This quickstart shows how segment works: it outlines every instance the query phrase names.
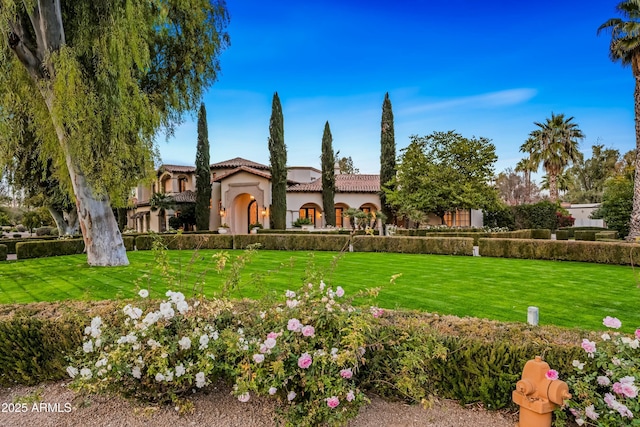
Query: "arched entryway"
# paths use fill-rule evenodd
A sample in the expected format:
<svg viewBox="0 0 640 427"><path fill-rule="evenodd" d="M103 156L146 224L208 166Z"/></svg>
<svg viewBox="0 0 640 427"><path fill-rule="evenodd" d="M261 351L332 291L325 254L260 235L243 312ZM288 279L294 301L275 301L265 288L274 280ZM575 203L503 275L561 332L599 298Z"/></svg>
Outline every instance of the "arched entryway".
<svg viewBox="0 0 640 427"><path fill-rule="evenodd" d="M264 228L264 212L266 212L266 208L261 201L257 199L254 195L247 193L242 193L235 197L232 204L231 209L227 209L228 221L233 233L240 234L249 233L251 229L259 224Z"/></svg>

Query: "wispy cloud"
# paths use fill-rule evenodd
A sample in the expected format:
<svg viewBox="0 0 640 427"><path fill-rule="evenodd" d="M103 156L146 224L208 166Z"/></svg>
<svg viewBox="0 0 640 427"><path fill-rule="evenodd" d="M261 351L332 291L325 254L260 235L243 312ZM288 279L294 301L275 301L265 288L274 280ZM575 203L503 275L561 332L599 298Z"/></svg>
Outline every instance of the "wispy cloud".
<svg viewBox="0 0 640 427"><path fill-rule="evenodd" d="M497 108L516 105L526 103L537 95L537 90L529 88L518 88L463 97L452 98L444 100L438 100L430 102L421 102L416 105L404 108L398 113L406 115L418 114L431 111L440 111L455 108L467 107L468 108Z"/></svg>

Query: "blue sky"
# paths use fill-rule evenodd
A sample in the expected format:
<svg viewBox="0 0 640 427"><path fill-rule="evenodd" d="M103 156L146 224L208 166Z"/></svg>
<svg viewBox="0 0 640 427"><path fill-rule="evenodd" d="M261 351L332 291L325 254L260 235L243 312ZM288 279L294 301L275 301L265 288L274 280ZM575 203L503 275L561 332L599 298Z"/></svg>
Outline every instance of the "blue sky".
<svg viewBox="0 0 640 427"><path fill-rule="evenodd" d="M212 164L235 156L269 164L268 130L273 92L277 91L282 102L289 166L320 166L321 142L325 120L330 122L334 148L342 156L351 156L362 173L379 173L381 107L385 92L389 92L394 112L397 152L408 145L410 135L427 135L435 131L454 130L466 137L481 136L493 140L498 157L496 173L513 166L523 157L518 148L535 127L533 123L559 113L572 116L586 136L580 148L589 157L591 145L597 143L618 149L623 153L635 147L633 111L633 81L631 70L611 61L608 56L609 34L595 34L600 24L617 15L614 1L547 1L525 2L462 0L450 2L408 0L392 1L263 1L229 0L231 46L221 56L222 73L205 96ZM194 116L188 116L171 139L157 138L163 163L194 165L198 127Z"/></svg>

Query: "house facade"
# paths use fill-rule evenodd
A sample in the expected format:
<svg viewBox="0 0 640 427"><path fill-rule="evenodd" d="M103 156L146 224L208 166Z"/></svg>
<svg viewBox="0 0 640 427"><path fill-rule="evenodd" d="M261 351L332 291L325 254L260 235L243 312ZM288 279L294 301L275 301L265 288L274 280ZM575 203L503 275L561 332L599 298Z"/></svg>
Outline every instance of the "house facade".
<svg viewBox="0 0 640 427"><path fill-rule="evenodd" d="M235 158L210 165L211 195L211 209L209 229L214 230L223 225L228 226L231 233L244 235L257 225L270 229L271 177L269 166L241 158ZM160 232L168 230L171 217L180 215L180 204L195 202L195 191L196 185L195 166L162 165L158 170L153 182L139 185L136 189L132 208L129 212L128 227L139 232L153 231ZM298 218L308 218L316 228L324 228L326 224L322 203L322 188L321 171L312 167L288 167L286 224L289 229ZM334 203L337 228L350 228L349 220L342 215L351 208L374 214L380 209L380 184L379 175L365 174L342 174L335 170L336 188ZM477 223L477 214L472 211L460 211L450 217L451 225L466 226L483 226ZM154 208L151 202L154 193L163 193L175 200L176 207L165 210ZM435 216L429 220L434 226L441 221Z"/></svg>

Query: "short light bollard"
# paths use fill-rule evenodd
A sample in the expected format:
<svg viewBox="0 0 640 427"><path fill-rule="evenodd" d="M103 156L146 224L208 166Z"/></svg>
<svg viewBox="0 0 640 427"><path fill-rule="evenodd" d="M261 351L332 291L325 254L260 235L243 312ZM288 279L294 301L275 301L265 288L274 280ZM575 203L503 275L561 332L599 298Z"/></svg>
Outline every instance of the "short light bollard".
<svg viewBox="0 0 640 427"><path fill-rule="evenodd" d="M534 360L529 360L525 365L521 380L517 382L516 387L512 394L512 398L513 402L520 406L520 411L518 427L551 427L552 421L552 412L559 406L563 405L564 400L572 398L567 385L564 381L547 379L546 375L550 368L548 364L542 361L540 356L536 356Z"/></svg>

